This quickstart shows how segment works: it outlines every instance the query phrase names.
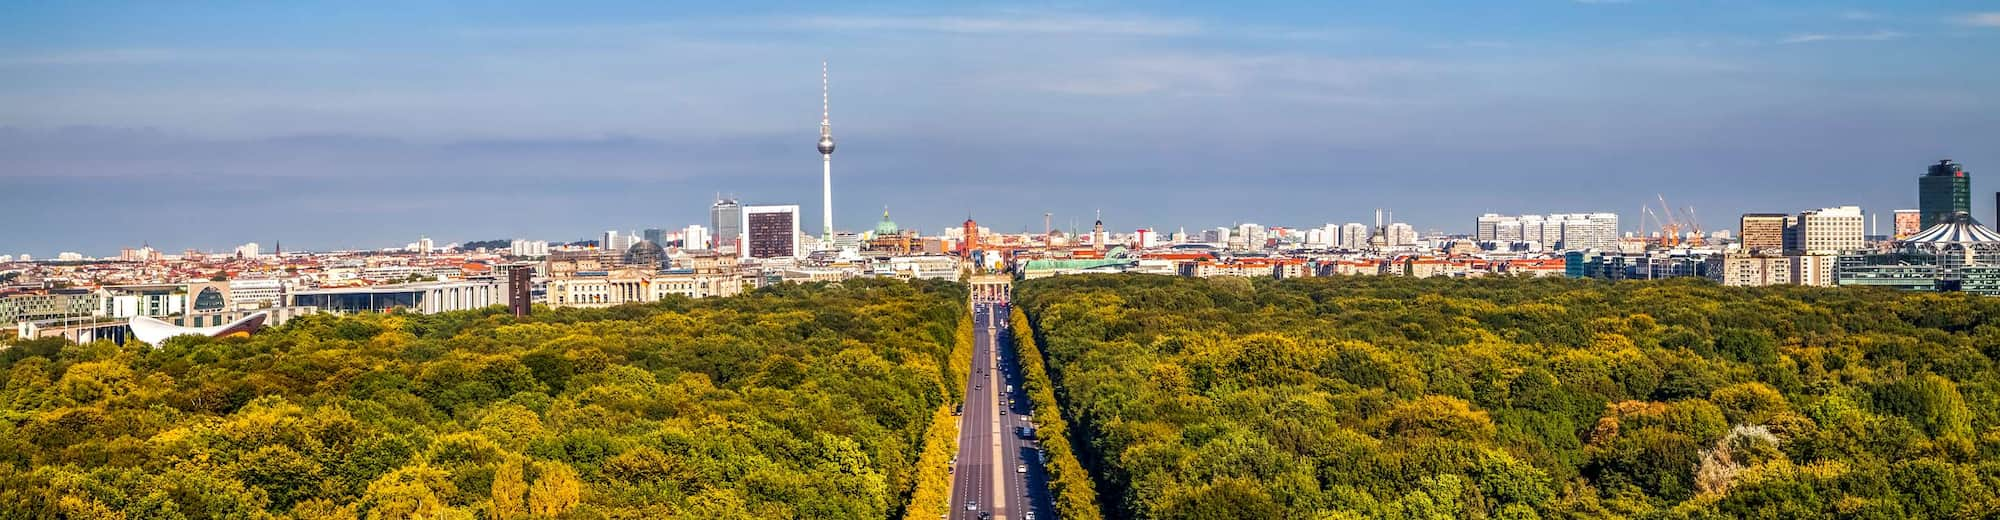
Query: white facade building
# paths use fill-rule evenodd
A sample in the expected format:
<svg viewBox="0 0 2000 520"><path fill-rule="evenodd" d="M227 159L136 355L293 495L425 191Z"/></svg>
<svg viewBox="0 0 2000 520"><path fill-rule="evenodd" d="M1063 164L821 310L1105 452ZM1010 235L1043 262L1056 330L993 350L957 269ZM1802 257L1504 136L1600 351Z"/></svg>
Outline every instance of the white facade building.
<svg viewBox="0 0 2000 520"><path fill-rule="evenodd" d="M513 256L522 257L541 257L548 256L549 252L549 243L546 241L535 241L516 239L511 241L510 246L510 252Z"/></svg>
<svg viewBox="0 0 2000 520"><path fill-rule="evenodd" d="M1351 222L1342 225L1337 245L1342 248L1356 250L1366 247L1371 233L1367 225L1360 223Z"/></svg>
<svg viewBox="0 0 2000 520"><path fill-rule="evenodd" d="M1801 212L1792 222L1786 232L1792 235L1787 242L1796 245L1797 249L1807 254L1834 254L1863 249L1865 245L1865 216L1859 206L1841 206Z"/></svg>
<svg viewBox="0 0 2000 520"><path fill-rule="evenodd" d="M1610 250L1618 245L1618 216L1614 213L1580 213L1541 215L1501 215L1488 213L1475 219L1475 241L1500 243L1533 242L1551 249L1581 249L1592 248Z"/></svg>
<svg viewBox="0 0 2000 520"><path fill-rule="evenodd" d="M710 233L709 229L700 225L690 225L683 230L682 235L682 249L693 250L708 250L712 248Z"/></svg>
<svg viewBox="0 0 2000 520"><path fill-rule="evenodd" d="M1411 225L1399 222L1388 224L1385 228L1385 239L1388 246L1412 246L1417 244L1417 233Z"/></svg>
<svg viewBox="0 0 2000 520"><path fill-rule="evenodd" d="M282 280L276 279L240 279L229 281L229 287L234 305L237 309L251 309L278 306L283 302L283 294L284 284Z"/></svg>

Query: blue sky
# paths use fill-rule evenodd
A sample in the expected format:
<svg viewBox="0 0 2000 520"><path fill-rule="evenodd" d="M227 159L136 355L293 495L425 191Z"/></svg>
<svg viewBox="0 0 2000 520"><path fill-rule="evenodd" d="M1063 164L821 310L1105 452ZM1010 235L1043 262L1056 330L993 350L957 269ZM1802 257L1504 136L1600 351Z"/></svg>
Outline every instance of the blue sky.
<svg viewBox="0 0 2000 520"><path fill-rule="evenodd" d="M887 204L898 222L934 233L971 215L1001 231L1039 230L1043 212L1084 225L1099 208L1112 228L1192 229L1242 222L1297 226L1367 220L1379 206L1422 228L1466 233L1479 212L1619 211L1629 222L1660 193L1676 206L1693 205L1708 228L1733 227L1735 214L1857 204L1876 213L1915 205L1915 176L1937 158L1956 158L1974 172L1975 212L1990 221L2000 166L2000 6L1989 2L1744 2L1687 0L1379 1L1338 2L1124 3L783 3L720 7L723 3L15 3L0 10L0 253L112 255L121 246L222 249L251 240L297 248L386 247L427 235L445 241L499 238L583 239L610 230L702 224L717 191L758 203L801 203L818 228L818 61L833 62L836 224L866 230Z"/></svg>

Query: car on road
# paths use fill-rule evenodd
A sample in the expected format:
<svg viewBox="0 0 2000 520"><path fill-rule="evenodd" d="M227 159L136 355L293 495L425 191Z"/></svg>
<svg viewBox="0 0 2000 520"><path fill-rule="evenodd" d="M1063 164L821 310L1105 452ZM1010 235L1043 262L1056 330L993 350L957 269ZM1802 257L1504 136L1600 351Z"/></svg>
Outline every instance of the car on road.
<svg viewBox="0 0 2000 520"><path fill-rule="evenodd" d="M1024 512L1022 519L1025 520L1035 520L1035 514L1031 511L1027 511L1029 512Z"/></svg>
<svg viewBox="0 0 2000 520"><path fill-rule="evenodd" d="M1026 473L1027 469L1026 465L1017 465L1017 473Z"/></svg>
<svg viewBox="0 0 2000 520"><path fill-rule="evenodd" d="M999 415L1004 416L1008 415L1008 411L1004 408L999 411Z"/></svg>
<svg viewBox="0 0 2000 520"><path fill-rule="evenodd" d="M978 508L976 502L967 502L966 507L967 511L976 511Z"/></svg>

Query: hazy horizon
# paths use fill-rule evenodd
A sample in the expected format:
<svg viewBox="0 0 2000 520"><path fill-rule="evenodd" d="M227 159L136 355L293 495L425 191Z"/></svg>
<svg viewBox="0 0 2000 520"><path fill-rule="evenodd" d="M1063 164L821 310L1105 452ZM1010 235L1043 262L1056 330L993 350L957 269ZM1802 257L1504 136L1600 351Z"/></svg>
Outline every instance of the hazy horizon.
<svg viewBox="0 0 2000 520"><path fill-rule="evenodd" d="M1479 213L1618 212L1627 231L1659 193L1677 207L1695 206L1706 229L1734 229L1736 215L1853 204L1880 215L1916 204L1916 177L1939 158L1958 159L1973 176L1975 217L1991 221L2000 163L2000 70L2000 8L1980 2L1843 3L1598 0L1522 4L1365 2L1339 6L1274 3L1198 6L1105 3L990 6L774 4L750 8L616 3L459 7L426 3L368 10L335 3L232 6L132 4L15 6L0 27L0 125L0 204L15 218L0 237L0 253L113 255L120 247L223 250L248 241L305 249L395 247L427 235L440 243L501 238L577 240L616 230L707 224L707 205L719 191L753 203L800 204L808 231L818 226L819 61L831 61L835 220L841 230L869 230L887 205L898 224L934 234L971 216L1000 232L1040 230L1044 211L1063 229L1101 209L1110 228L1195 229L1244 222L1297 227L1372 220L1373 208L1386 207L1421 230L1468 232Z"/></svg>

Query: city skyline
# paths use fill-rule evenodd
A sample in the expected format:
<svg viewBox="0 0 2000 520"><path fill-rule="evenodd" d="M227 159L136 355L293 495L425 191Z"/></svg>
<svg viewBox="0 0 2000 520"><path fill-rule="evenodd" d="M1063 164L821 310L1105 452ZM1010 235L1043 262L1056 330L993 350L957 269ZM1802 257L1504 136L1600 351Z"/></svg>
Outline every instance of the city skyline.
<svg viewBox="0 0 2000 520"><path fill-rule="evenodd" d="M1245 221L1299 227L1363 221L1375 207L1389 207L1418 229L1468 233L1476 215L1608 210L1629 220L1657 194L1699 209L1705 229L1729 229L1738 214L1858 205L1877 215L1918 206L1912 181L1937 159L1953 158L1973 174L1972 214L1990 218L1996 184L1979 181L1999 161L2000 109L1984 92L2000 91L2000 78L1981 64L2000 40L1986 6L1968 1L1877 6L1751 6L1633 1L1621 3L1554 2L1529 8L1263 5L1258 14L1149 6L1037 9L882 7L848 14L797 6L744 13L670 12L643 5L453 11L417 6L394 24L373 16L324 19L305 9L208 10L183 6L28 6L0 25L0 74L33 79L0 87L0 204L40 221L0 236L0 254L106 253L134 245L222 250L247 241L283 241L291 250L395 247L420 234L448 242L499 238L580 239L601 231L705 223L712 192L734 192L747 204L797 204L814 214L810 157L799 146L809 133L810 65L823 57L843 64L842 202L832 220L864 232L886 203L906 226L933 232L972 214L997 231L1039 230L1044 211L1064 230L1102 207L1112 230L1200 228ZM74 200L119 201L110 211L75 212ZM1687 28L1645 22L1664 11L1691 22ZM346 35L353 26L370 26L372 42Z"/></svg>

